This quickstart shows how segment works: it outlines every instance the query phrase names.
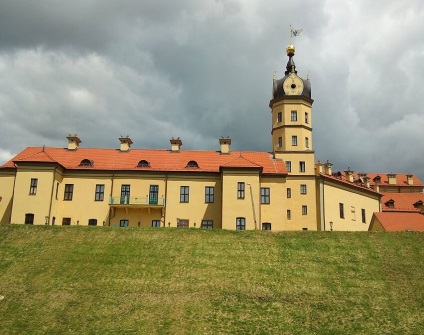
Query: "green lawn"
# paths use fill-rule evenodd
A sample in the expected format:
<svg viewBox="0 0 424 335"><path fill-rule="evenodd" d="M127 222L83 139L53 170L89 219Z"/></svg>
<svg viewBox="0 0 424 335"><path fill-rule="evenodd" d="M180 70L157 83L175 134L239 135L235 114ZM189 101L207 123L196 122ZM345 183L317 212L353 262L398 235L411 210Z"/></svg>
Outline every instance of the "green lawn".
<svg viewBox="0 0 424 335"><path fill-rule="evenodd" d="M1 225L0 233L0 334L280 334L424 334L424 234L411 232L393 233L370 233L302 232L289 233L210 231L195 229L128 229L101 227L65 227L10 225Z"/></svg>

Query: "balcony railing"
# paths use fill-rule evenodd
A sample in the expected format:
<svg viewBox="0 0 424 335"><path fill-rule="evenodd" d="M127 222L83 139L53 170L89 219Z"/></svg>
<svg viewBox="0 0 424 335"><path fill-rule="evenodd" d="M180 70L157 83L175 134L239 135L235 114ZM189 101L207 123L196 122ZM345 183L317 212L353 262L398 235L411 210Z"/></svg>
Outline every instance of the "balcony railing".
<svg viewBox="0 0 424 335"><path fill-rule="evenodd" d="M164 197L159 198L157 197L152 197L147 195L145 196L111 196L109 199L109 204L112 205L154 205L163 206L165 205L165 201Z"/></svg>

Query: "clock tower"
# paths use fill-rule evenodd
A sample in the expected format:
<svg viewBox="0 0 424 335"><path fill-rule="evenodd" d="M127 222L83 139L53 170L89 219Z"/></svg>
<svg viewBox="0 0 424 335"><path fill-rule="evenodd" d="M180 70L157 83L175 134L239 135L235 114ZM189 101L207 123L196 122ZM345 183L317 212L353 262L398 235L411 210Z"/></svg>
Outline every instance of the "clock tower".
<svg viewBox="0 0 424 335"><path fill-rule="evenodd" d="M293 58L295 54L295 46L289 45L286 49L288 60L284 77L278 80L273 79L273 95L269 105L271 109L272 117L272 138L273 150L275 158L284 160L290 175L314 175L314 156L312 134L312 110L311 87L309 78L305 80L298 76Z"/></svg>

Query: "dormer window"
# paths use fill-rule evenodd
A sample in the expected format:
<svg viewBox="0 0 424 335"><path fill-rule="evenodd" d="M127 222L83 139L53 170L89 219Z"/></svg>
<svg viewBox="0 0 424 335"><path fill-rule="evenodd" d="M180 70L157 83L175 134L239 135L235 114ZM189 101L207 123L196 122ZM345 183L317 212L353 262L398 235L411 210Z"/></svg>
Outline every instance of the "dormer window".
<svg viewBox="0 0 424 335"><path fill-rule="evenodd" d="M424 203L422 200L420 200L415 203L412 205L416 208L420 208Z"/></svg>
<svg viewBox="0 0 424 335"><path fill-rule="evenodd" d="M388 208L394 208L394 203L396 202L392 199L388 200L385 204Z"/></svg>
<svg viewBox="0 0 424 335"><path fill-rule="evenodd" d="M150 163L146 160L140 160L137 166L137 167L144 168L148 168L150 167Z"/></svg>
<svg viewBox="0 0 424 335"><path fill-rule="evenodd" d="M186 168L199 168L199 166L197 162L193 160L192 160L188 162Z"/></svg>
<svg viewBox="0 0 424 335"><path fill-rule="evenodd" d="M79 166L82 167L92 167L93 165L93 161L88 159L84 159L80 162Z"/></svg>

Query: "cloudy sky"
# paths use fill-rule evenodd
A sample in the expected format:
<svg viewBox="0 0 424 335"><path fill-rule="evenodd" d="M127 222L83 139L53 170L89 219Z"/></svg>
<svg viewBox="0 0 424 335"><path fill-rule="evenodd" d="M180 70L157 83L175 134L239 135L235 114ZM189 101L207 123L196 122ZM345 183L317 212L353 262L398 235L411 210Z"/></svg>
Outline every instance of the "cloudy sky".
<svg viewBox="0 0 424 335"><path fill-rule="evenodd" d="M424 181L424 4L422 0L296 0L178 0L78 0L70 1L48 0L0 0L0 162L4 162L27 146L66 146L68 133L80 135L83 147L119 147L118 136L128 135L133 139L133 148L170 148L169 137L181 137L184 149L219 149L219 136L231 136L234 150L271 151L271 117L268 105L271 97L272 75L282 78L287 59L285 48L289 41L290 25L304 32L294 40L297 51L295 58L298 74L306 79L308 72L312 82L314 145L317 160L334 162L336 171L350 168L358 172L415 173Z"/></svg>

